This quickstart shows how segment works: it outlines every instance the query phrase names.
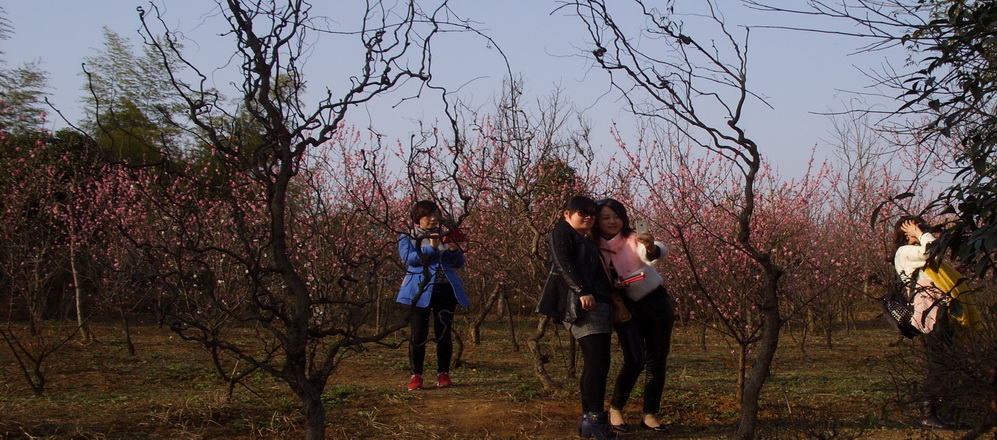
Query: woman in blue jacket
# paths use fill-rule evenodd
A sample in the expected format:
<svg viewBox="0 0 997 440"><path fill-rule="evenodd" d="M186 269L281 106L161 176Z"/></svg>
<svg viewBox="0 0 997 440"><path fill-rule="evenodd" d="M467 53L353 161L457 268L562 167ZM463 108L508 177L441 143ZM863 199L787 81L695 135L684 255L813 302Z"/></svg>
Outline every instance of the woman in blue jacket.
<svg viewBox="0 0 997 440"><path fill-rule="evenodd" d="M452 331L455 310L458 304L465 307L470 305L461 281L454 270L464 265L465 259L463 251L454 240L449 240L440 226L440 214L438 206L433 201L423 200L415 203L411 211L411 218L414 224L410 233L402 234L399 240L399 253L407 270L396 302L413 306L410 322L410 342L409 351L412 373L407 390L421 389L426 347L428 342L429 322L432 316L437 352L437 386L442 388L452 386L449 370L453 350Z"/></svg>

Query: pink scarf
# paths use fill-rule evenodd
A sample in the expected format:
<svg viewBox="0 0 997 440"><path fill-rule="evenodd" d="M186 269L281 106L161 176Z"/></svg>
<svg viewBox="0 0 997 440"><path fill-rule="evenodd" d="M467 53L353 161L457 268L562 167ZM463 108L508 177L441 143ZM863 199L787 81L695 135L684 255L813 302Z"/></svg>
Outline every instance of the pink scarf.
<svg viewBox="0 0 997 440"><path fill-rule="evenodd" d="M608 240L600 238L600 249L607 264L611 261L614 268L619 276L626 276L642 268L645 264L638 255L637 248L639 243L636 239L636 234L632 233L625 238L621 233Z"/></svg>

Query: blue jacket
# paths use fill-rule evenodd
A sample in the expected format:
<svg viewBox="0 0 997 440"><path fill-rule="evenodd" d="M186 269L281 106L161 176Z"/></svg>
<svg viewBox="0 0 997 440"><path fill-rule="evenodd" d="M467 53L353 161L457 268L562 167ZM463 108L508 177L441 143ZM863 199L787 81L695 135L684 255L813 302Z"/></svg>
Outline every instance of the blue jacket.
<svg viewBox="0 0 997 440"><path fill-rule="evenodd" d="M425 246L417 250L416 241L409 234L402 234L399 239L399 253L403 262L408 267L396 301L410 306L416 300L416 307L424 308L429 306L438 267L442 265L443 272L451 284L458 303L462 306L467 307L471 304L466 295L462 282L456 273L455 269L463 267L465 263L465 257L462 250L451 251ZM431 280L425 281L427 267ZM420 296L420 285L423 291Z"/></svg>

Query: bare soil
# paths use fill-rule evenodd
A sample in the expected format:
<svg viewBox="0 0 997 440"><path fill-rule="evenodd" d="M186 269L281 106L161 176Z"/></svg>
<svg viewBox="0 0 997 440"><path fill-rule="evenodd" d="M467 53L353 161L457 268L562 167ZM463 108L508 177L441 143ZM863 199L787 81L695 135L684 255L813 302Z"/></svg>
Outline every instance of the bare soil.
<svg viewBox="0 0 997 440"><path fill-rule="evenodd" d="M85 346L73 343L56 353L47 364L49 383L44 397L33 397L7 348L0 349L0 439L302 439L303 425L296 399L281 383L261 373L236 388L232 400L202 348L179 340L166 329L146 325L135 330L136 356L128 356L116 328L98 326L98 342ZM455 387L439 390L430 376L424 390L407 392L408 369L405 349L374 347L345 360L325 391L328 439L576 439L574 428L579 415L576 379L570 377L567 356L560 354L547 366L563 389L544 391L533 375L533 365L523 340L516 352L503 325L493 323L484 329L481 345L465 343L461 367L452 371ZM892 439L956 438L960 431L929 432L917 428L913 409L897 404L896 386L887 357L911 350L908 340L894 347L894 333L874 318L854 330L834 332L830 349L825 340L788 330L784 335L773 374L764 388L761 438ZM677 327L661 417L672 429L667 436L637 429L622 438L720 439L733 437L738 414L733 349L715 334L707 333L705 344L697 327ZM636 425L641 396L639 390L628 407L629 424ZM567 352L564 332L547 337L560 353ZM527 335L533 320L526 320L518 335ZM429 346L427 371L432 371L433 346Z"/></svg>

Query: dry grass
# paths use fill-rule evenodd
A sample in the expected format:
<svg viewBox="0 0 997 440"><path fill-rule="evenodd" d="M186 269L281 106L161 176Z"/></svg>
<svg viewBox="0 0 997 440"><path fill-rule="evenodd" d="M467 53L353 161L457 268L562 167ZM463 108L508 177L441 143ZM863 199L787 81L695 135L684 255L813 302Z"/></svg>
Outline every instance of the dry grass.
<svg viewBox="0 0 997 440"><path fill-rule="evenodd" d="M128 356L113 327L97 327L99 342L85 347L72 343L53 357L49 366L50 383L44 398L33 398L7 352L0 353L0 437L7 439L260 439L301 438L303 425L294 396L273 379L258 373L229 400L226 386L209 367L208 357L195 346L180 342L165 329L141 326L136 332L137 356ZM513 352L505 328L484 328L482 345L465 347L463 368L452 371L457 387L406 392L406 351L375 348L346 361L325 391L329 438L343 439L514 439L571 439L578 411L575 381L564 374L566 361L560 356L549 367L567 391L545 394L533 376L527 351ZM805 355L794 334L785 334L773 373L764 390L763 437L776 439L907 439L954 438L951 432L931 433L916 428L912 409L899 406L886 355L904 347L890 347L895 335L878 321L869 321L859 330L835 333L833 350L824 349L822 341L807 342ZM701 349L697 331L691 328L676 329L662 416L672 427L671 439L709 439L730 437L737 416L732 355L717 335L708 335L706 352ZM627 439L660 438L650 432L628 433ZM518 335L527 335L532 322L526 322ZM631 425L636 423L636 413L631 411ZM639 405L639 391L632 407Z"/></svg>

